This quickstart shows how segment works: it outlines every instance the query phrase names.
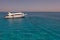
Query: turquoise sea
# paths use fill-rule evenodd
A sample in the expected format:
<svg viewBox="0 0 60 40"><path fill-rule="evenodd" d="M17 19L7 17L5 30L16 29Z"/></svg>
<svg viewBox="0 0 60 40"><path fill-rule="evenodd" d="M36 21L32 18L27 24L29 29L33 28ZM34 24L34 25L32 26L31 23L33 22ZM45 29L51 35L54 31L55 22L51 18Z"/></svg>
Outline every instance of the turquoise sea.
<svg viewBox="0 0 60 40"><path fill-rule="evenodd" d="M6 12L0 12L0 40L60 40L60 12L23 12L29 15L25 16L25 18L20 18L12 19L8 19L2 18L8 13Z"/></svg>

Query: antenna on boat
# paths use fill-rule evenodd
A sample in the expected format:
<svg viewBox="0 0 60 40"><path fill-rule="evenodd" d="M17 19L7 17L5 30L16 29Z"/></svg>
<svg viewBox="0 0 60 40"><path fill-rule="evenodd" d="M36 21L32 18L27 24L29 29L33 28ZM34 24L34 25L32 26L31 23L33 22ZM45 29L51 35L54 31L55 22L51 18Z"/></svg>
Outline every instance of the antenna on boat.
<svg viewBox="0 0 60 40"><path fill-rule="evenodd" d="M8 14L8 15L12 15L9 11Z"/></svg>

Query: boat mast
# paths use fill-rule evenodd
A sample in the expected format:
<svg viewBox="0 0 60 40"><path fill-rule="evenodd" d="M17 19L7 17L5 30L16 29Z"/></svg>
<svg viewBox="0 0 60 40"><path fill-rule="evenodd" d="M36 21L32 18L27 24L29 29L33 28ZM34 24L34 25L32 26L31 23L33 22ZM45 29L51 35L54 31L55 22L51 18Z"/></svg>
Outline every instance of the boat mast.
<svg viewBox="0 0 60 40"><path fill-rule="evenodd" d="M10 14L7 15L11 16L12 15L9 11L8 13Z"/></svg>

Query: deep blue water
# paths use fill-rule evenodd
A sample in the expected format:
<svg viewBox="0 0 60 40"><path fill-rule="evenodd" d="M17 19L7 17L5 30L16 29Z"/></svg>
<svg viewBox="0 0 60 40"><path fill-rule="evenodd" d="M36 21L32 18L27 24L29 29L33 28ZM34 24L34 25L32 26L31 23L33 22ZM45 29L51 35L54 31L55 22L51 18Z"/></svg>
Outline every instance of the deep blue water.
<svg viewBox="0 0 60 40"><path fill-rule="evenodd" d="M8 19L2 18L8 13L6 12L0 12L0 40L60 40L60 12L24 12L29 15L25 16L25 18L20 18L12 19Z"/></svg>

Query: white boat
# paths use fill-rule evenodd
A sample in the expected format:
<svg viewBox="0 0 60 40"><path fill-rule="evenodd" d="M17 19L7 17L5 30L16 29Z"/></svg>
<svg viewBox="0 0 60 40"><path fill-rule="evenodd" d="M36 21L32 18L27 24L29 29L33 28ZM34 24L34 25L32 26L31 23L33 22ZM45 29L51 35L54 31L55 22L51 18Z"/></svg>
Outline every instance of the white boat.
<svg viewBox="0 0 60 40"><path fill-rule="evenodd" d="M8 12L7 16L4 17L7 18L19 18L20 17L21 18L25 16L27 14L21 13L12 13Z"/></svg>

